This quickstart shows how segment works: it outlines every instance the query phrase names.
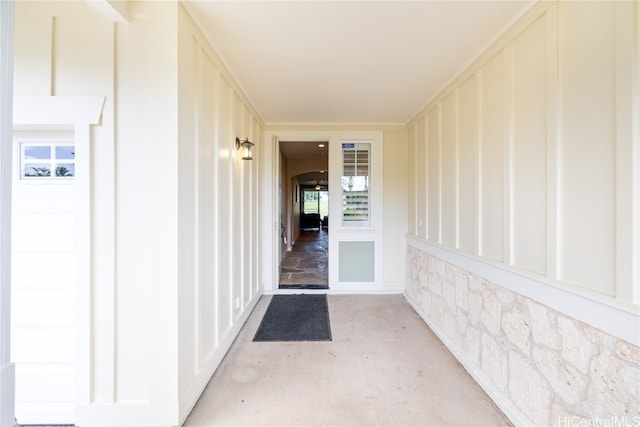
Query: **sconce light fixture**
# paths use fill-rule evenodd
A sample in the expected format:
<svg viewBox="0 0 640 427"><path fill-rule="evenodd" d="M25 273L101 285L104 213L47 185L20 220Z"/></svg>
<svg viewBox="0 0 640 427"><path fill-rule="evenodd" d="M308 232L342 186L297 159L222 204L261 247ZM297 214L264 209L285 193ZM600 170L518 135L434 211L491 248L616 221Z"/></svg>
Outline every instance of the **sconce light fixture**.
<svg viewBox="0 0 640 427"><path fill-rule="evenodd" d="M252 158L251 147L255 145L255 144L251 142L250 142L247 137L245 140L241 140L237 137L236 136L235 142L236 150L238 150L242 149L242 159L245 160L250 160L254 159Z"/></svg>

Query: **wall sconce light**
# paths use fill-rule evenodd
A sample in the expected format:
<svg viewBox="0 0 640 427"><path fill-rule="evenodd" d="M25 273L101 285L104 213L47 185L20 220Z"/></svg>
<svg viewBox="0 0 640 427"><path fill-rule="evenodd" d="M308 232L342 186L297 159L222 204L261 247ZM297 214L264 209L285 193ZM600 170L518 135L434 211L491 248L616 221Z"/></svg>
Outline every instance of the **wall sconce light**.
<svg viewBox="0 0 640 427"><path fill-rule="evenodd" d="M251 142L250 142L247 137L245 140L241 140L237 137L236 136L235 142L236 150L238 150L242 149L242 159L245 160L250 160L254 159L252 158L251 147L255 145L255 144Z"/></svg>

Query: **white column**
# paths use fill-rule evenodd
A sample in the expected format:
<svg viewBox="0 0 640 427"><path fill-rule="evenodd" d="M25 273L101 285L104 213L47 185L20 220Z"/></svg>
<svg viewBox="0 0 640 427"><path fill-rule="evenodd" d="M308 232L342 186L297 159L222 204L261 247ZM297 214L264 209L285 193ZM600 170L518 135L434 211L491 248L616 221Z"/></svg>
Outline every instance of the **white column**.
<svg viewBox="0 0 640 427"><path fill-rule="evenodd" d="M12 426L14 422L15 378L14 366L10 361L10 290L10 257L11 249L10 232L11 228L12 142L13 70L13 42L14 8L13 0L0 1L0 426L5 427Z"/></svg>

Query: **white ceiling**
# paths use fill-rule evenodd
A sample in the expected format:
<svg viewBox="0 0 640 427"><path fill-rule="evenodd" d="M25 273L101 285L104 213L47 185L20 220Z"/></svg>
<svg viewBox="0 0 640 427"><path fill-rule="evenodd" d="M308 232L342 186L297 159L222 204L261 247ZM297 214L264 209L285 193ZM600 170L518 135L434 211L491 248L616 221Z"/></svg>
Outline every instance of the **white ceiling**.
<svg viewBox="0 0 640 427"><path fill-rule="evenodd" d="M186 7L201 26L215 49L243 89L266 124L404 124L476 57L517 17L532 4L531 0L515 1L302 1L244 1L186 0Z"/></svg>

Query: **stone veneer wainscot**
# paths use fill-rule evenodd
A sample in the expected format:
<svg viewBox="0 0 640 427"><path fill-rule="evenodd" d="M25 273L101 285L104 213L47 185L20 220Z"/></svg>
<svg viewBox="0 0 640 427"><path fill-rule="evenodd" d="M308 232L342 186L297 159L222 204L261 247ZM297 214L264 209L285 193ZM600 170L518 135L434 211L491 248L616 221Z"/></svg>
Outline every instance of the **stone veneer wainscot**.
<svg viewBox="0 0 640 427"><path fill-rule="evenodd" d="M600 420L608 425L640 426L640 348L606 333L431 255L415 247L408 246L406 297L426 322L489 395L516 425L528 424L561 426L588 425Z"/></svg>

